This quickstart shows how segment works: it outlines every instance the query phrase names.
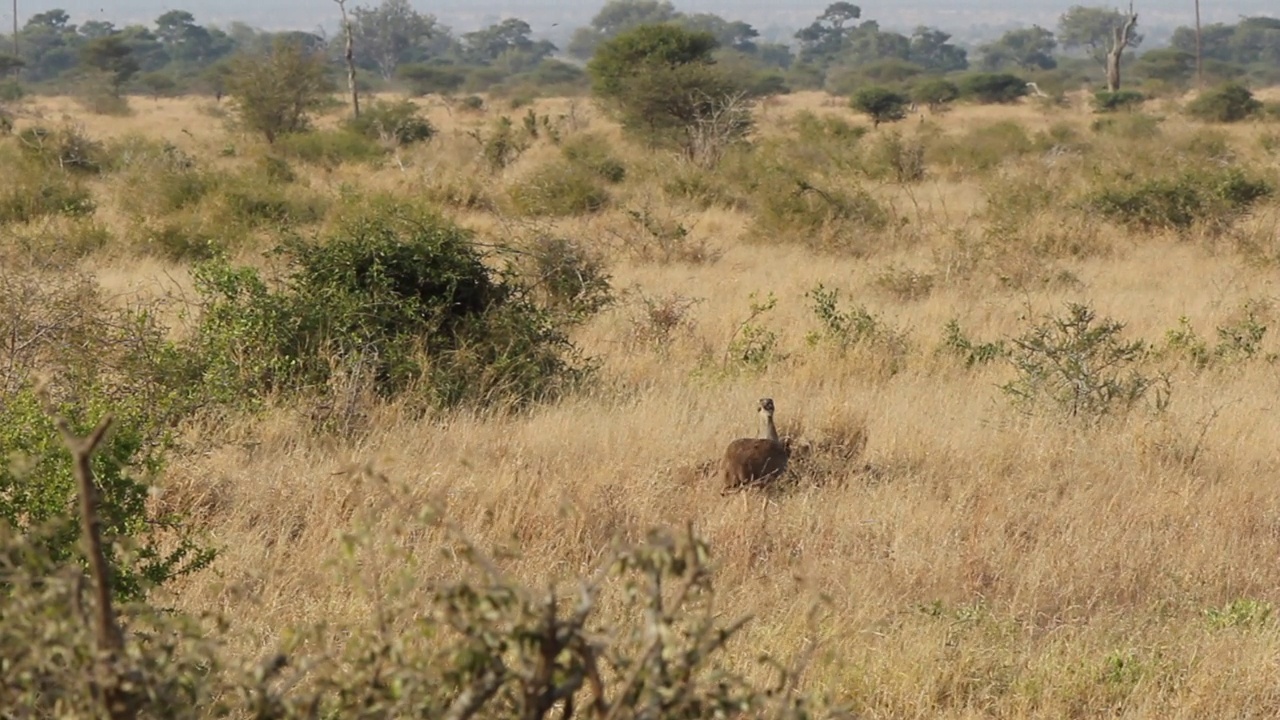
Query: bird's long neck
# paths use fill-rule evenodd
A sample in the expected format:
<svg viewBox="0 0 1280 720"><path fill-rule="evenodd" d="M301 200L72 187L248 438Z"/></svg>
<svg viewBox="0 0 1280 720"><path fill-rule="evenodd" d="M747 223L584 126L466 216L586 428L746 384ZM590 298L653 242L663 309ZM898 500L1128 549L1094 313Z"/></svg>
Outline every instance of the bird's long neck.
<svg viewBox="0 0 1280 720"><path fill-rule="evenodd" d="M768 413L761 413L761 435L769 440L777 442L779 438L772 415Z"/></svg>

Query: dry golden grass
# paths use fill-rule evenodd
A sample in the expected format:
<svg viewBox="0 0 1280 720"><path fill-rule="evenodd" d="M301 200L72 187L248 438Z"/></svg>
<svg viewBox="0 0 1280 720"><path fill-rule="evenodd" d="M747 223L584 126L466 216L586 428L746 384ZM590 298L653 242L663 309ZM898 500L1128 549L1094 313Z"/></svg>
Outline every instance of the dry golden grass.
<svg viewBox="0 0 1280 720"><path fill-rule="evenodd" d="M911 221L867 256L819 255L798 245L743 242L751 219L746 211L671 203L658 188L675 163L630 144L584 100L572 106L587 132L602 133L631 169L612 206L597 216L528 220L477 208L451 213L485 239L507 239L540 227L594 242L609 255L615 289L691 298L687 328L660 347L635 342L638 303L629 296L582 328L575 339L604 362L598 391L510 418L456 413L411 420L397 405L376 407L361 437L314 439L301 410L280 409L211 434L189 427L192 453L176 459L159 501L189 513L223 551L213 570L179 581L171 601L185 611L222 611L235 620L235 648L250 657L269 651L289 624L359 622L372 612L367 597L331 571L358 508L380 506L386 542L409 548L440 578L457 572L458 561L439 555L440 536L414 526L416 514L432 502L485 547L520 546L509 568L519 578L568 577L587 570L615 534L638 540L649 526L693 524L712 542L723 613L756 617L731 647L731 662L746 670L762 647L787 658L815 643L821 649L803 684L835 695L868 718L1075 717L1187 718L1275 716L1280 710L1280 623L1211 623L1206 614L1240 601L1280 601L1280 422L1277 366L1259 360L1234 368L1174 374L1173 405L1160 417L1139 412L1094 430L1013 413L996 386L1011 376L1003 364L968 370L933 355L950 318L978 339L1017 335L1037 316L1079 299L1128 324L1127 334L1156 341L1185 314L1206 338L1247 300L1276 299L1275 267L1249 262L1227 242L1133 235L1103 223L1066 228L1093 237L1094 251L1028 260L1012 246L989 262L1011 273L1023 262L1068 273L1075 281L1004 287L985 268L962 276L957 232L981 233L988 179L930 178L913 187L863 183ZM753 403L765 395L778 399L780 425L853 448L827 470L838 482L802 486L767 503L720 497L717 481L690 471L754 428ZM502 209L505 189L557 152L543 143L492 177L477 174L475 142L465 135L494 117L428 106L442 135L425 148L405 151L401 165L297 168L311 187L333 194L342 183L405 194L473 181ZM162 136L216 163L213 148L255 144L198 112L196 100L136 101L128 119L87 117L57 98L38 104L45 118L69 112L95 138L137 132ZM815 324L804 293L821 283L864 306L913 340L902 371L890 372L873 352L839 355L805 341ZM713 261L660 263L637 258L620 239L630 226L622 209L647 205L678 218L719 255ZM779 305L756 322L777 333L781 359L763 372L718 378L697 370L719 359L755 294L773 292ZM960 107L928 122L957 137L982 124L1013 120L1032 133L1066 122L1088 135L1089 111L1079 101L1066 109ZM82 261L112 292L159 292L186 282L183 265L105 252ZM802 109L862 121L816 92L772 100L761 116L768 134ZM1088 182L1081 162L1050 169L1034 153L994 171L1012 181ZM902 300L876 283L887 267L937 273L934 287L920 299ZM1241 156L1277 171L1257 142L1264 125L1220 129ZM1240 231L1279 242L1280 204L1272 198ZM1022 218L1028 236L1060 232L1071 211L1057 207ZM341 471L367 462L406 488L401 492ZM1200 130L1172 114L1162 131L1172 143ZM534 106L537 114L569 114L570 100L546 100ZM128 231L107 206L101 214L119 233ZM1280 352L1276 332L1267 333L1264 352Z"/></svg>

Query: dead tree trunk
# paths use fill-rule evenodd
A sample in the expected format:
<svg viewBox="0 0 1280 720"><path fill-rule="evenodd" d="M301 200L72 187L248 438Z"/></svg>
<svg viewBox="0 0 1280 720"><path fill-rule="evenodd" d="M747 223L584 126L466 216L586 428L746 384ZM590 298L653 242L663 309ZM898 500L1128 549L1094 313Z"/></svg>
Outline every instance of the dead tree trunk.
<svg viewBox="0 0 1280 720"><path fill-rule="evenodd" d="M353 117L358 118L360 114L359 100L356 77L356 70L354 60L354 52L353 31L345 9L345 0L335 0L340 8L345 36L345 61L347 68L347 76L349 91L351 96Z"/></svg>
<svg viewBox="0 0 1280 720"><path fill-rule="evenodd" d="M1115 92L1121 89L1121 64L1122 54L1131 41L1138 18L1130 2L1129 11L1122 25L1113 29L1113 39L1112 46L1106 55L1106 70L1107 88L1109 92Z"/></svg>

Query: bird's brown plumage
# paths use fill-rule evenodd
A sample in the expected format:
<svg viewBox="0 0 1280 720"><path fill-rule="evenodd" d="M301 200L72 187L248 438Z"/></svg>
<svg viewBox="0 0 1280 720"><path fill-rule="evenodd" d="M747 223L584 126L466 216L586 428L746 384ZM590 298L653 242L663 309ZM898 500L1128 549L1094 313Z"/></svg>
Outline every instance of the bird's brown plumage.
<svg viewBox="0 0 1280 720"><path fill-rule="evenodd" d="M721 461L721 471L724 493L755 486L764 486L777 479L786 469L791 452L790 443L779 439L773 420L774 405L771 398L762 398L758 404L762 437L736 439L729 444Z"/></svg>

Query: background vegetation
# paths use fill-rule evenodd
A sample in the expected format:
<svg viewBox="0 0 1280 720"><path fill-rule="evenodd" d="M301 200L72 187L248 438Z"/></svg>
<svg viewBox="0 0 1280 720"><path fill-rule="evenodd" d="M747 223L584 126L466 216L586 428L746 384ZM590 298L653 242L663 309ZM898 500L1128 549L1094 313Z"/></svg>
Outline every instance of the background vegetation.
<svg viewBox="0 0 1280 720"><path fill-rule="evenodd" d="M1177 49L1136 46L1119 92L1097 92L1106 9L1068 8L1060 28L1016 31L982 49L955 48L939 30L897 36L837 2L785 48L755 42L752 28L656 3L611 3L558 55L515 21L456 37L402 3L351 9L361 113L354 115L336 46L306 34L204 29L180 11L152 29L119 29L46 15L22 32L0 148L0 648L6 679L0 704L33 715L595 717L866 717L1261 716L1277 711L1276 522L1274 271L1280 259L1280 125L1265 21L1208 30L1204 88ZM753 432L755 399L775 397L781 431L802 440L787 480L766 494L722 498L712 469L727 441ZM76 442L113 414L91 460L105 569L96 573L79 525ZM105 576L120 632L103 634L92 589Z"/></svg>

